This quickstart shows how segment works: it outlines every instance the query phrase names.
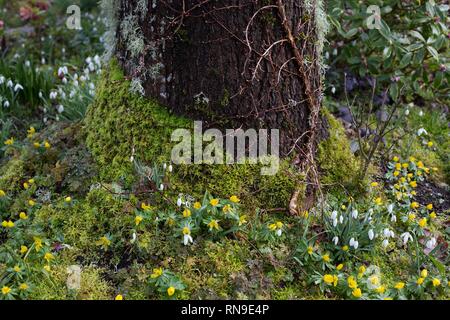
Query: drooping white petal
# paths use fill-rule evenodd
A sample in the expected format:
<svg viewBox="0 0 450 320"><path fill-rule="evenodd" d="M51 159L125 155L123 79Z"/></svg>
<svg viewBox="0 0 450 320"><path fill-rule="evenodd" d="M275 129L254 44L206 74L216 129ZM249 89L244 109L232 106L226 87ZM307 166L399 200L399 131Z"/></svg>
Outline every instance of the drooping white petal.
<svg viewBox="0 0 450 320"><path fill-rule="evenodd" d="M370 240L373 240L374 236L374 232L373 229L370 229L368 232L368 236Z"/></svg>

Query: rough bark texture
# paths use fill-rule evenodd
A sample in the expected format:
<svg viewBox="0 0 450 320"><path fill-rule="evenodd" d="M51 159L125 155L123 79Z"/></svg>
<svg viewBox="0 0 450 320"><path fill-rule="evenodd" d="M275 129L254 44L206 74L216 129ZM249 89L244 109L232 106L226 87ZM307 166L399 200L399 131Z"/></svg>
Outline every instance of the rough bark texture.
<svg viewBox="0 0 450 320"><path fill-rule="evenodd" d="M307 150L311 139L315 140L313 132L317 130L320 84L314 11L299 0L270 1L246 0L184 0L170 1L120 0L118 9L117 56L127 74L139 88L141 83L146 96L154 98L175 112L196 120L204 120L204 127L235 128L280 128L281 153L285 155L296 146L298 150ZM312 8L316 2L310 0Z"/></svg>

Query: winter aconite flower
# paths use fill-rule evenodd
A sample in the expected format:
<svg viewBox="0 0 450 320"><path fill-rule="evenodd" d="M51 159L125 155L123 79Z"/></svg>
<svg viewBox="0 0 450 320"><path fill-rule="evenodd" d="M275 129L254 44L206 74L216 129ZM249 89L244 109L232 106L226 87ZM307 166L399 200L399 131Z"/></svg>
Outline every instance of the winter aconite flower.
<svg viewBox="0 0 450 320"><path fill-rule="evenodd" d="M239 217L239 226L243 226L242 225L247 223L247 219L246 221L247 216L245 215L243 215Z"/></svg>
<svg viewBox="0 0 450 320"><path fill-rule="evenodd" d="M172 286L171 286L167 289L167 293L169 297L174 295L175 291L175 288Z"/></svg>
<svg viewBox="0 0 450 320"><path fill-rule="evenodd" d="M52 255L50 252L46 252L48 253L45 253L44 258L48 263L53 259L54 259L53 253Z"/></svg>
<svg viewBox="0 0 450 320"><path fill-rule="evenodd" d="M234 203L236 203L240 202L240 199L236 196L234 195L230 197L230 201Z"/></svg>
<svg viewBox="0 0 450 320"><path fill-rule="evenodd" d="M427 223L427 218L423 218L419 220L419 226L422 228L426 227Z"/></svg>
<svg viewBox="0 0 450 320"><path fill-rule="evenodd" d="M7 139L4 143L6 145L13 145L14 143L14 138L9 138L11 139Z"/></svg>
<svg viewBox="0 0 450 320"><path fill-rule="evenodd" d="M24 220L28 219L28 217L26 213L24 212L20 212L19 216L20 218L20 219Z"/></svg>
<svg viewBox="0 0 450 320"><path fill-rule="evenodd" d="M420 286L421 285L422 285L425 279L421 277L417 279L416 284Z"/></svg>
<svg viewBox="0 0 450 320"><path fill-rule="evenodd" d="M141 205L141 208L145 211L146 211L150 210L151 206L146 204L146 203L143 202Z"/></svg>
<svg viewBox="0 0 450 320"><path fill-rule="evenodd" d="M193 206L195 210L196 209L197 210L201 208L201 203L199 202L195 202Z"/></svg>
<svg viewBox="0 0 450 320"><path fill-rule="evenodd" d="M410 205L411 208L414 209L418 208L419 206L420 205L416 202L412 202Z"/></svg>
<svg viewBox="0 0 450 320"><path fill-rule="evenodd" d="M400 290L404 288L405 284L404 282L397 282L394 287L395 289Z"/></svg>
<svg viewBox="0 0 450 320"><path fill-rule="evenodd" d="M435 219L437 216L435 212L431 212L429 216L430 216L431 219Z"/></svg>
<svg viewBox="0 0 450 320"><path fill-rule="evenodd" d="M0 189L0 198L7 196L6 195L5 191Z"/></svg>
<svg viewBox="0 0 450 320"><path fill-rule="evenodd" d="M426 278L428 275L428 271L425 269L423 269L420 274L422 278Z"/></svg>
<svg viewBox="0 0 450 320"><path fill-rule="evenodd" d="M210 204L214 207L218 205L219 204L219 200L217 199L211 199L210 202Z"/></svg>
<svg viewBox="0 0 450 320"><path fill-rule="evenodd" d="M362 292L360 288L357 288L352 291L352 295L357 298L360 298L362 296Z"/></svg>
<svg viewBox="0 0 450 320"><path fill-rule="evenodd" d="M372 182L371 185L373 187L377 187L378 186L378 182Z"/></svg>
<svg viewBox="0 0 450 320"><path fill-rule="evenodd" d="M42 240L39 238L35 237L34 240L35 249L38 253L43 246L42 243Z"/></svg>
<svg viewBox="0 0 450 320"><path fill-rule="evenodd" d="M22 245L20 249L20 253L23 254L27 252L28 250L27 246L23 245Z"/></svg>
<svg viewBox="0 0 450 320"><path fill-rule="evenodd" d="M21 285L20 283L19 289L23 291L28 289L28 285L26 283L22 283Z"/></svg>
<svg viewBox="0 0 450 320"><path fill-rule="evenodd" d="M187 208L185 208L183 212L183 217L186 218L190 217L191 215L191 211Z"/></svg>
<svg viewBox="0 0 450 320"><path fill-rule="evenodd" d="M209 226L210 231L215 230L213 229L219 230L219 226L218 221L213 219L214 220L211 220L208 224L208 228Z"/></svg>
<svg viewBox="0 0 450 320"><path fill-rule="evenodd" d="M152 275L151 273L151 278L154 279L160 277L163 273L163 269L161 268L154 268L153 271Z"/></svg>
<svg viewBox="0 0 450 320"><path fill-rule="evenodd" d="M225 205L222 209L223 213L226 214L231 211L231 206L229 204Z"/></svg>
<svg viewBox="0 0 450 320"><path fill-rule="evenodd" d="M313 251L313 247L312 246L308 246L307 251L308 254L311 255L312 255Z"/></svg>
<svg viewBox="0 0 450 320"><path fill-rule="evenodd" d="M3 286L2 289L2 294L5 295L9 294L11 291L11 289L9 287L5 286Z"/></svg>
<svg viewBox="0 0 450 320"><path fill-rule="evenodd" d="M115 300L123 300L123 296L119 294L119 296L118 294L115 298Z"/></svg>
<svg viewBox="0 0 450 320"><path fill-rule="evenodd" d="M141 215L137 215L135 218L135 225L137 226L142 222L143 218Z"/></svg>
<svg viewBox="0 0 450 320"><path fill-rule="evenodd" d="M333 275L329 274L325 274L323 277L323 281L328 284L332 284L334 282L334 278Z"/></svg>
<svg viewBox="0 0 450 320"><path fill-rule="evenodd" d="M327 263L331 261L329 254L326 254L322 256L322 260Z"/></svg>
<svg viewBox="0 0 450 320"><path fill-rule="evenodd" d="M67 203L70 203L72 200L73 199L69 196L68 196L63 200Z"/></svg>
<svg viewBox="0 0 450 320"><path fill-rule="evenodd" d="M428 210L432 210L433 209L433 205L431 203L426 206L426 207Z"/></svg>
<svg viewBox="0 0 450 320"><path fill-rule="evenodd" d="M381 206L382 204L382 199L383 198L379 197L374 200L374 201L376 205Z"/></svg>
<svg viewBox="0 0 450 320"><path fill-rule="evenodd" d="M342 263L338 265L337 265L336 269L339 271L343 269L344 265Z"/></svg>
<svg viewBox="0 0 450 320"><path fill-rule="evenodd" d="M432 283L435 288L436 287L440 285L441 283L439 279L435 278L432 280Z"/></svg>

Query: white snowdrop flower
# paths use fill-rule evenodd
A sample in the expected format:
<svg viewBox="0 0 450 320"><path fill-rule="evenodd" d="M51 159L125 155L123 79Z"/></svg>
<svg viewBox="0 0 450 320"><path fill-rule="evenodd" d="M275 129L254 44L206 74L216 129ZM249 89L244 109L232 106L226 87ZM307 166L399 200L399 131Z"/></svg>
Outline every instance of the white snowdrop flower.
<svg viewBox="0 0 450 320"><path fill-rule="evenodd" d="M62 83L65 85L68 83L67 79L65 77L62 79Z"/></svg>
<svg viewBox="0 0 450 320"><path fill-rule="evenodd" d="M359 242L356 240L355 239L353 246L355 250L359 247Z"/></svg>
<svg viewBox="0 0 450 320"><path fill-rule="evenodd" d="M336 88L333 86L331 90L332 94L335 94L336 92Z"/></svg>
<svg viewBox="0 0 450 320"><path fill-rule="evenodd" d="M60 120L59 115L56 115L55 120L58 121Z"/></svg>
<svg viewBox="0 0 450 320"><path fill-rule="evenodd" d="M356 240L352 237L349 242L349 246L353 247L352 246L354 245L355 241Z"/></svg>
<svg viewBox="0 0 450 320"><path fill-rule="evenodd" d="M370 240L373 240L375 235L373 229L370 229L368 232L368 236Z"/></svg>
<svg viewBox="0 0 450 320"><path fill-rule="evenodd" d="M405 110L405 115L408 116L410 112L410 110L408 109Z"/></svg>
<svg viewBox="0 0 450 320"><path fill-rule="evenodd" d="M73 83L74 86L77 87L79 86L79 84L78 80L74 80Z"/></svg>
<svg viewBox="0 0 450 320"><path fill-rule="evenodd" d="M339 239L336 235L335 238L334 236L332 240L335 245L338 245Z"/></svg>
<svg viewBox="0 0 450 320"><path fill-rule="evenodd" d="M73 76L73 78L74 80L78 80L79 77L77 73L76 72Z"/></svg>
<svg viewBox="0 0 450 320"><path fill-rule="evenodd" d="M391 234L390 230L387 228L386 227L383 231L384 236L387 238L389 238Z"/></svg>
<svg viewBox="0 0 450 320"><path fill-rule="evenodd" d="M20 56L17 52L13 57L15 59L21 58L20 57Z"/></svg>
<svg viewBox="0 0 450 320"><path fill-rule="evenodd" d="M328 51L325 53L325 58L328 59L329 59L330 55Z"/></svg>
<svg viewBox="0 0 450 320"><path fill-rule="evenodd" d="M136 241L137 237L135 232L133 232L131 241L129 242L134 243Z"/></svg>
<svg viewBox="0 0 450 320"><path fill-rule="evenodd" d="M88 66L90 72L96 71L95 70L95 65L91 62Z"/></svg>
<svg viewBox="0 0 450 320"><path fill-rule="evenodd" d="M66 97L66 93L63 91L61 91L60 94L62 99L65 99Z"/></svg>
<svg viewBox="0 0 450 320"><path fill-rule="evenodd" d="M83 71L86 76L90 73L90 72L89 68L85 68L84 71Z"/></svg>
<svg viewBox="0 0 450 320"><path fill-rule="evenodd" d="M132 156L134 155L130 156L130 162L134 162L134 156Z"/></svg>
<svg viewBox="0 0 450 320"><path fill-rule="evenodd" d="M46 64L46 62L45 58L41 58L41 64L44 64L42 65Z"/></svg>
<svg viewBox="0 0 450 320"><path fill-rule="evenodd" d="M92 82L90 83L89 84L89 88L92 90L96 89L95 88L95 84Z"/></svg>
<svg viewBox="0 0 450 320"><path fill-rule="evenodd" d="M0 85L4 84L5 80L6 80L4 76L2 75L0 75Z"/></svg>
<svg viewBox="0 0 450 320"><path fill-rule="evenodd" d="M52 100L55 100L57 97L58 93L55 91L51 91L53 92L50 92L49 98Z"/></svg>
<svg viewBox="0 0 450 320"><path fill-rule="evenodd" d="M174 171L173 170L173 166L171 165L169 165L168 170L170 172Z"/></svg>
<svg viewBox="0 0 450 320"><path fill-rule="evenodd" d="M95 94L95 90L89 90L89 94L92 96L96 95Z"/></svg>
<svg viewBox="0 0 450 320"><path fill-rule="evenodd" d="M424 114L422 110L419 112L419 116L422 117Z"/></svg>
<svg viewBox="0 0 450 320"><path fill-rule="evenodd" d="M42 43L43 42L45 41L45 37L41 37L40 39Z"/></svg>
<svg viewBox="0 0 450 320"><path fill-rule="evenodd" d="M14 92L18 92L19 90L23 90L24 89L22 85L18 84L16 84L14 88Z"/></svg>
<svg viewBox="0 0 450 320"><path fill-rule="evenodd" d="M58 105L56 108L58 112L59 113L60 113L64 112L64 106L62 105Z"/></svg>
<svg viewBox="0 0 450 320"><path fill-rule="evenodd" d="M64 47L61 49L62 54L65 54L66 50Z"/></svg>
<svg viewBox="0 0 450 320"><path fill-rule="evenodd" d="M163 163L163 170L166 170L167 166L167 164L165 163Z"/></svg>
<svg viewBox="0 0 450 320"><path fill-rule="evenodd" d="M337 211L333 211L331 215L331 219L334 220L337 218Z"/></svg>
<svg viewBox="0 0 450 320"><path fill-rule="evenodd" d="M387 207L388 212L390 215L393 211L394 205L393 204L389 204Z"/></svg>
<svg viewBox="0 0 450 320"><path fill-rule="evenodd" d="M9 108L10 104L10 103L7 99L5 102L4 100L3 107L8 108Z"/></svg>
<svg viewBox="0 0 450 320"><path fill-rule="evenodd" d="M10 80L8 80L6 84L6 85L8 88L12 88L14 85L12 81Z"/></svg>
<svg viewBox="0 0 450 320"><path fill-rule="evenodd" d="M421 128L419 130L418 128L417 135L420 136L423 134L426 135L428 134L426 130L427 129Z"/></svg>
<svg viewBox="0 0 450 320"><path fill-rule="evenodd" d="M358 215L358 211L356 209L354 210L353 210L351 214L352 218L357 219Z"/></svg>
<svg viewBox="0 0 450 320"><path fill-rule="evenodd" d="M400 235L400 236L402 240L404 245L405 245L409 242L407 241L413 241L413 239L410 233L409 232L405 232Z"/></svg>
<svg viewBox="0 0 450 320"><path fill-rule="evenodd" d="M47 123L48 120L47 117L44 117L43 120L44 123Z"/></svg>
<svg viewBox="0 0 450 320"><path fill-rule="evenodd" d="M183 241L183 242L185 246L189 244L190 243L188 242L193 243L193 239L190 234L184 234Z"/></svg>
<svg viewBox="0 0 450 320"><path fill-rule="evenodd" d="M384 239L386 240L383 240L382 245L385 249L389 244L389 243L388 239Z"/></svg>
<svg viewBox="0 0 450 320"><path fill-rule="evenodd" d="M333 221L333 227L336 227L338 222L337 218L336 220L335 218Z"/></svg>
<svg viewBox="0 0 450 320"><path fill-rule="evenodd" d="M279 238L282 234L282 229L277 229L276 233L278 237L279 235Z"/></svg>
<svg viewBox="0 0 450 320"><path fill-rule="evenodd" d="M395 237L395 234L393 230L390 230L390 237L393 238Z"/></svg>
<svg viewBox="0 0 450 320"><path fill-rule="evenodd" d="M25 61L25 66L28 67L32 66L31 65L31 62L28 60Z"/></svg>
<svg viewBox="0 0 450 320"><path fill-rule="evenodd" d="M397 217L394 213L391 217L391 222L395 222L393 223L397 222Z"/></svg>
<svg viewBox="0 0 450 320"><path fill-rule="evenodd" d="M338 53L338 50L335 48L332 53L335 57Z"/></svg>
<svg viewBox="0 0 450 320"><path fill-rule="evenodd" d="M159 187L159 190L162 191L164 190L164 184L161 183Z"/></svg>
<svg viewBox="0 0 450 320"><path fill-rule="evenodd" d="M92 58L90 56L85 59L86 64L90 64L92 62Z"/></svg>
<svg viewBox="0 0 450 320"><path fill-rule="evenodd" d="M85 76L81 76L80 79L81 82L85 82L86 81L86 77Z"/></svg>
<svg viewBox="0 0 450 320"><path fill-rule="evenodd" d="M94 61L100 68L101 64L101 60L99 56L97 55L95 55L94 57Z"/></svg>
<svg viewBox="0 0 450 320"><path fill-rule="evenodd" d="M181 207L182 203L182 200L180 196L177 200L177 206L180 207Z"/></svg>
<svg viewBox="0 0 450 320"><path fill-rule="evenodd" d="M342 224L344 220L344 217L341 215L340 214L339 220L340 224Z"/></svg>
<svg viewBox="0 0 450 320"><path fill-rule="evenodd" d="M42 90L41 92L40 90L38 95L41 100L43 97L43 95Z"/></svg>
<svg viewBox="0 0 450 320"><path fill-rule="evenodd" d="M76 94L75 90L71 90L70 94L69 92L69 97L72 98L74 98Z"/></svg>
<svg viewBox="0 0 450 320"><path fill-rule="evenodd" d="M431 239L433 246L436 245L436 241L437 243L436 238L432 237Z"/></svg>

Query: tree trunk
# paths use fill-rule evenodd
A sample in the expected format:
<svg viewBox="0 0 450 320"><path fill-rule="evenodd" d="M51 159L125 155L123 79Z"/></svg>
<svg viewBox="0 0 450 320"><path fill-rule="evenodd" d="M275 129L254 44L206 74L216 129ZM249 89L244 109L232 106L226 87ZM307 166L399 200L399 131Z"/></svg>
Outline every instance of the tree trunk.
<svg viewBox="0 0 450 320"><path fill-rule="evenodd" d="M157 100L177 114L204 121L204 127L231 128L280 129L280 152L283 157L295 150L304 162L310 162L314 154L316 141L316 133L319 127L319 113L321 90L318 43L319 37L316 21L316 0L175 0L117 0L116 56L121 63L127 76L132 79L133 89Z"/></svg>

